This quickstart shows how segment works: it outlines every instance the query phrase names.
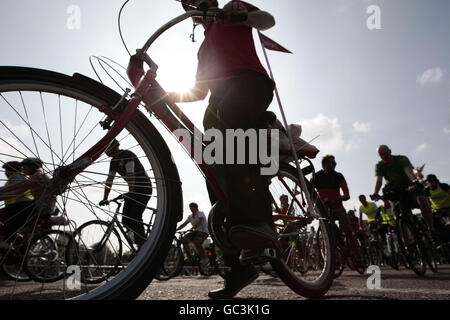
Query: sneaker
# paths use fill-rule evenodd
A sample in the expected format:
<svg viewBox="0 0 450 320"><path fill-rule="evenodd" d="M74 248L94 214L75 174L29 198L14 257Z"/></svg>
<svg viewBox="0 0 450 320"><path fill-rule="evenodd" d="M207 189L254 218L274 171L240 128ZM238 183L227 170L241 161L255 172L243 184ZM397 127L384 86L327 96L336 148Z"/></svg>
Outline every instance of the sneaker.
<svg viewBox="0 0 450 320"><path fill-rule="evenodd" d="M224 277L224 288L208 292L208 296L213 299L228 299L232 298L240 291L245 287L257 279L258 275L258 271L251 265L250 265L241 270L232 270L226 273Z"/></svg>

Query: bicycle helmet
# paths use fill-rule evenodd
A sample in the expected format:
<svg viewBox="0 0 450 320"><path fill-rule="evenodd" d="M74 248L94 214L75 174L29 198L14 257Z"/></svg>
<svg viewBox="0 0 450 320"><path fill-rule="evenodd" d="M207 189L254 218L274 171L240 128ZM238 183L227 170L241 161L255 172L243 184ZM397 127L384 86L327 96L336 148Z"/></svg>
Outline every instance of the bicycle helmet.
<svg viewBox="0 0 450 320"><path fill-rule="evenodd" d="M43 166L43 162L42 160L38 158L37 158L32 157L24 159L21 163L21 166L26 166L30 167L33 171L39 168L42 168Z"/></svg>
<svg viewBox="0 0 450 320"><path fill-rule="evenodd" d="M17 161L10 161L3 164L2 168L9 171L13 171L17 172L20 171L21 165L21 163Z"/></svg>

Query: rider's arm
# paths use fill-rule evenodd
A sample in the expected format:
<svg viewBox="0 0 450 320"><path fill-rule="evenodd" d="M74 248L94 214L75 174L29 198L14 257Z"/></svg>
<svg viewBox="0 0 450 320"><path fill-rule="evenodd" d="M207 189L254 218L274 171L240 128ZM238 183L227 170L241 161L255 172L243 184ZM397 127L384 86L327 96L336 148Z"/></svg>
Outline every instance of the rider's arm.
<svg viewBox="0 0 450 320"><path fill-rule="evenodd" d="M376 178L374 190L374 194L378 194L382 186L383 178L382 176L376 176Z"/></svg>
<svg viewBox="0 0 450 320"><path fill-rule="evenodd" d="M413 172L413 167L411 166L408 166L404 167L404 170L406 174L409 178L412 181L416 180L416 177L414 173Z"/></svg>
<svg viewBox="0 0 450 320"><path fill-rule="evenodd" d="M107 179L105 183L104 195L103 200L107 200L112 187L113 181L115 177L115 173L114 171L110 171L108 175Z"/></svg>
<svg viewBox="0 0 450 320"><path fill-rule="evenodd" d="M207 94L209 89L208 87L204 85L202 81L196 81L195 86L188 90L189 91L181 92L169 92L168 91L167 96L169 103L178 102L193 102L197 101L204 100Z"/></svg>
<svg viewBox="0 0 450 320"><path fill-rule="evenodd" d="M177 231L182 229L190 222L187 220L181 224L176 230Z"/></svg>
<svg viewBox="0 0 450 320"><path fill-rule="evenodd" d="M269 29L275 25L275 20L273 16L267 12L259 9L249 4L237 1L233 1L226 4L223 8L225 15L225 22L227 22L227 17L234 15L238 15L247 14L247 18L246 21L240 22L234 22L233 24L243 25L254 28L261 31Z"/></svg>
<svg viewBox="0 0 450 320"><path fill-rule="evenodd" d="M340 186L343 192L342 200L345 201L350 199L350 196L348 186L345 179L344 179L340 181Z"/></svg>

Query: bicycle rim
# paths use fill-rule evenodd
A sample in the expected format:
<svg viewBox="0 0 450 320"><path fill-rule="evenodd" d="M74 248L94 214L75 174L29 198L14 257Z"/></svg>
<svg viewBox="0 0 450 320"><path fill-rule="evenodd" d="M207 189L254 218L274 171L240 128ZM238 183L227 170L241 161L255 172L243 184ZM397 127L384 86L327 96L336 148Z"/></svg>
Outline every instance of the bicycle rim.
<svg viewBox="0 0 450 320"><path fill-rule="evenodd" d="M0 140L0 159L2 163L14 160L19 161L27 157L38 157L44 161L44 171L51 176L57 167L71 163L86 151L107 133L100 127L99 121L105 120L104 107L112 107L121 98L118 94L91 79L78 75L72 77L44 70L13 67L0 67L0 105L2 132ZM146 241L134 259L114 277L97 285L78 284L74 287L70 286L66 278L51 284L46 283L40 287L39 295L34 294L34 289L15 282L12 290L4 291L0 298L15 299L31 298L36 299L45 299L47 291L52 291L51 299L77 298L82 299L110 299L115 298L134 299L145 289L162 262L174 233L176 223L180 218L182 204L178 173L166 144L155 128L142 113L137 110L131 121L116 139L120 141L121 148L134 152L144 167L152 183L152 195L143 214L142 221L146 234ZM61 195L57 196L57 206L70 224L60 229L66 232L74 232L77 226L91 220L108 220L114 213L112 208L101 208L96 204L101 200L109 164L109 158L103 155L84 171L80 173ZM117 176L110 194L114 196L128 191L128 184ZM37 217L32 217L28 219L32 228L32 233L36 232Z"/></svg>
<svg viewBox="0 0 450 320"><path fill-rule="evenodd" d="M297 232L296 241L292 241L283 237L282 232L279 233L280 243L283 250L283 258L275 261L271 262L273 267L281 279L290 289L299 294L306 297L315 298L322 296L327 292L331 285L333 280L335 259L334 254L334 243L328 226L325 220L326 212L315 191L308 181L306 181L311 200L320 219L315 218L308 223L296 223L293 229ZM279 174L271 179L269 188L273 199L279 208L278 198L283 194L288 195L292 206L294 215L301 218L305 217L306 207L306 196L300 186L296 169L291 166L282 164L280 167ZM307 272L301 270L299 261L306 259L301 249L305 244L299 245L299 241L303 242L307 241L309 233L311 227L314 227L317 232L318 243L321 260L320 268L316 270L313 268L308 268ZM293 202L293 196L297 200Z"/></svg>

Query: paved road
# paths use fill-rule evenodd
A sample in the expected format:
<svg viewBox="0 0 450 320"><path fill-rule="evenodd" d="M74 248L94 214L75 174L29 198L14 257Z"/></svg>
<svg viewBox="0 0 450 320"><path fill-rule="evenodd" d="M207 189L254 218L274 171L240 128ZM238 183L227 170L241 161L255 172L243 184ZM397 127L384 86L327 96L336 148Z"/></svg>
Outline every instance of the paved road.
<svg viewBox="0 0 450 320"><path fill-rule="evenodd" d="M367 282L370 275L360 275L353 271L345 271L333 284L329 291L323 299L338 300L437 300L450 300L450 265L440 266L439 273L433 273L428 269L425 277L419 278L410 270L404 268L397 271L390 268L381 268L380 289L368 289ZM198 276L184 276L165 281L154 280L138 299L143 300L208 300L207 292L213 289L220 288L223 282L219 276L206 277ZM239 299L296 300L304 300L304 298L294 293L278 279L261 273L258 279L249 286L243 289L235 298ZM369 283L375 284L370 280Z"/></svg>

